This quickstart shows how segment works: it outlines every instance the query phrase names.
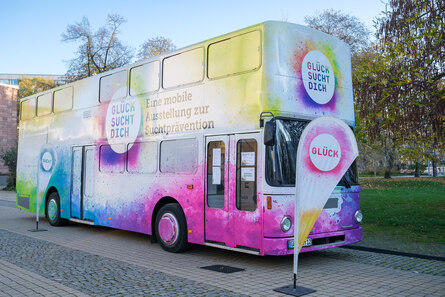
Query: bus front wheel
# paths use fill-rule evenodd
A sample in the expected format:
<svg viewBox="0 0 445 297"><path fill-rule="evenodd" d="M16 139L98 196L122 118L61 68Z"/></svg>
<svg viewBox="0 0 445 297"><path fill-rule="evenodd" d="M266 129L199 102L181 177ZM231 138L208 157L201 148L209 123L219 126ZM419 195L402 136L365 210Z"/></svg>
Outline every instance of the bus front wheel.
<svg viewBox="0 0 445 297"><path fill-rule="evenodd" d="M57 192L53 192L48 197L45 210L46 210L46 215L51 226L60 226L63 224L64 220L61 218L60 213L60 200L59 195Z"/></svg>
<svg viewBox="0 0 445 297"><path fill-rule="evenodd" d="M185 217L182 209L179 204L175 203L171 203L163 206L159 211L156 217L156 224L155 228L156 234L162 248L169 252L181 252L187 249L188 245L187 238L187 230Z"/></svg>

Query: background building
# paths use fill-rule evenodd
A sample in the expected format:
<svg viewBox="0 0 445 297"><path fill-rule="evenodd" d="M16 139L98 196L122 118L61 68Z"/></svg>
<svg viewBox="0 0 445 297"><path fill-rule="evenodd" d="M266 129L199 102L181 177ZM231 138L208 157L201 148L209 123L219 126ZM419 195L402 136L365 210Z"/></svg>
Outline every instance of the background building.
<svg viewBox="0 0 445 297"><path fill-rule="evenodd" d="M17 146L17 99L18 87L13 85L8 85L0 83L0 153L1 153ZM4 164L2 160L0 160L0 188L6 184L6 180L8 172L8 168Z"/></svg>
<svg viewBox="0 0 445 297"><path fill-rule="evenodd" d="M3 84L9 85L18 86L19 82L19 80L23 78L25 76L31 78L38 77L42 77L48 79L54 80L57 85L62 85L67 83L66 77L62 75L40 74L4 74L0 73L0 83Z"/></svg>
<svg viewBox="0 0 445 297"><path fill-rule="evenodd" d="M17 110L18 106L17 103L18 97L19 81L25 77L33 78L36 77L42 77L47 79L54 80L57 85L62 85L67 83L66 78L62 75L40 74L10 74L0 73L0 153L2 153L17 146ZM0 160L0 189L6 186L6 182L8 174L8 169L4 164L2 160Z"/></svg>

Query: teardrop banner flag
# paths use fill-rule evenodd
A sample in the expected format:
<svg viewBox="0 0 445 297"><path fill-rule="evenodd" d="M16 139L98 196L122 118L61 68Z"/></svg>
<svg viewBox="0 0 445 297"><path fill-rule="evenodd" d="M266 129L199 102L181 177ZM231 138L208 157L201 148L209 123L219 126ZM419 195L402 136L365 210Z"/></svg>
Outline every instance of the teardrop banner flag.
<svg viewBox="0 0 445 297"><path fill-rule="evenodd" d="M355 137L351 128L342 121L332 117L320 117L310 122L304 130L300 138L297 154L296 194L296 198L294 222L295 229L294 234L295 249L294 254L294 277L296 276L298 265L298 254L332 192L341 179L358 155L358 150Z"/></svg>

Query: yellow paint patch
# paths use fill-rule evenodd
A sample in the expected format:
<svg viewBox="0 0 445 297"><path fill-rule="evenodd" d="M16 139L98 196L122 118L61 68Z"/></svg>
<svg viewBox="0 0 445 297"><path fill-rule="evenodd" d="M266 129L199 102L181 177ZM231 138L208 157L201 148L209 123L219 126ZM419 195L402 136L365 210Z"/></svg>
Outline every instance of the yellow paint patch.
<svg viewBox="0 0 445 297"><path fill-rule="evenodd" d="M312 229L321 211L321 207L320 209L313 209L303 212L303 213L300 218L299 224L298 245L299 251L300 251L304 243L304 242Z"/></svg>
<svg viewBox="0 0 445 297"><path fill-rule="evenodd" d="M189 233L192 233L192 230L188 230Z"/></svg>

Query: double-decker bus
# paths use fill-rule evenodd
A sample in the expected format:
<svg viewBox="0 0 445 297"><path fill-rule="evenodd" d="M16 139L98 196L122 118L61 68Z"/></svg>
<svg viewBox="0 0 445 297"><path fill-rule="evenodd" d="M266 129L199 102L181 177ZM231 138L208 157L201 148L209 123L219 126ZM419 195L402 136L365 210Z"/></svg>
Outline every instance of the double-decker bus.
<svg viewBox="0 0 445 297"><path fill-rule="evenodd" d="M175 252L184 251L189 243L207 245L261 255L284 255L293 253L293 225L295 191L296 151L300 134L309 121L323 115L335 116L354 128L354 113L349 46L336 38L303 26L282 22L265 22L175 51L61 86L21 100L17 179L17 208L46 215L50 224L57 226L69 221L115 228L148 234L167 251ZM353 243L361 240L359 196L360 190L353 165L333 192L301 251L309 251Z"/></svg>

